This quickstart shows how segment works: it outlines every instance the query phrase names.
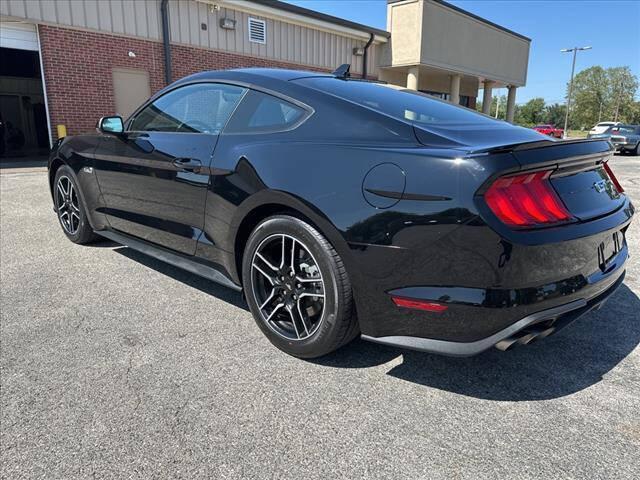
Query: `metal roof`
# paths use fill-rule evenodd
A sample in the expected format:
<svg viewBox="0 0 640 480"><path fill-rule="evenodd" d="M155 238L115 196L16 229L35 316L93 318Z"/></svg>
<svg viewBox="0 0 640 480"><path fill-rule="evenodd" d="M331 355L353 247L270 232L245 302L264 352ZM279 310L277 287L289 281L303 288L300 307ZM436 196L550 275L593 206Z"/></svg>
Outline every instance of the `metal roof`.
<svg viewBox="0 0 640 480"><path fill-rule="evenodd" d="M340 18L322 13L278 0L248 0L248 1L278 9L284 11L304 16L311 18L328 22L365 32L371 33L388 38L391 36L390 32Z"/></svg>

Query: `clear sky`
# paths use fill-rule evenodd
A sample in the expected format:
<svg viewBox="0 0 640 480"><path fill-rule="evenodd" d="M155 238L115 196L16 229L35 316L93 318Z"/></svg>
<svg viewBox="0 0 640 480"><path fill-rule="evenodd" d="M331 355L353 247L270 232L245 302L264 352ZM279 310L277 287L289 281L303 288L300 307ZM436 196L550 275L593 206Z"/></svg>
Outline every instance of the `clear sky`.
<svg viewBox="0 0 640 480"><path fill-rule="evenodd" d="M570 53L560 53L559 49L591 45L593 50L578 53L576 72L594 65L608 67L629 65L636 76L640 77L640 0L448 0L452 4L524 35L532 39L526 87L518 89L517 100L519 104L535 97L543 97L548 103L563 102L566 84L569 80L572 59ZM386 30L386 0L286 0L293 4ZM506 89L501 89L501 93L506 95Z"/></svg>

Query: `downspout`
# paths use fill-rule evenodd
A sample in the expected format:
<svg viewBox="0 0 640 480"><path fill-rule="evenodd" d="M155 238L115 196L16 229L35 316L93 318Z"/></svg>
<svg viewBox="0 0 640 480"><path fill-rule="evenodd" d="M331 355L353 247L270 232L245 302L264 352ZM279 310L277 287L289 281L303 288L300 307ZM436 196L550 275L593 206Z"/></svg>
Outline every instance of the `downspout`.
<svg viewBox="0 0 640 480"><path fill-rule="evenodd" d="M370 32L370 37L368 41L365 45L363 51L364 49L363 56L363 70L362 79L366 79L367 75L368 61L368 50L374 39L374 34Z"/></svg>
<svg viewBox="0 0 640 480"><path fill-rule="evenodd" d="M165 68L165 82L167 86L172 82L172 66L171 57L170 36L169 23L168 0L162 0L161 5L162 31L164 52Z"/></svg>

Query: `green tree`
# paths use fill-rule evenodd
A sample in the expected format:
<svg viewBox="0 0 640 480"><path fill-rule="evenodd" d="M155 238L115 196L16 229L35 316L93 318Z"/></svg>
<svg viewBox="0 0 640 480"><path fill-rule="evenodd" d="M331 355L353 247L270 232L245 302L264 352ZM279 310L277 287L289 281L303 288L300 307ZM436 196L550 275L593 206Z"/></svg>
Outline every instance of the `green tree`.
<svg viewBox="0 0 640 480"><path fill-rule="evenodd" d="M595 66L581 71L575 75L574 79L569 126L575 128L587 128L593 125L603 118L608 118L608 109L611 94L606 70L599 66Z"/></svg>
<svg viewBox="0 0 640 480"><path fill-rule="evenodd" d="M527 126L533 126L542 123L545 117L545 102L543 98L538 97L530 100L526 103L518 107L515 112L515 123Z"/></svg>
<svg viewBox="0 0 640 480"><path fill-rule="evenodd" d="M631 72L630 67L617 67L607 69L607 73L611 90L611 106L613 113L613 120L618 121L629 122L633 111L634 98L638 87L638 80Z"/></svg>
<svg viewBox="0 0 640 480"><path fill-rule="evenodd" d="M617 67L605 69L599 66L594 66L581 71L575 75L573 88L571 109L569 119L569 127L586 129L601 121L611 120L629 122L634 112L633 102L638 86L638 80L631 72L630 67Z"/></svg>
<svg viewBox="0 0 640 480"><path fill-rule="evenodd" d="M640 124L640 101L634 101L631 106L630 112L626 121L631 124Z"/></svg>
<svg viewBox="0 0 640 480"><path fill-rule="evenodd" d="M566 105L562 104L554 103L556 104L549 105L545 108L544 123L548 123L557 127L563 127L565 118Z"/></svg>

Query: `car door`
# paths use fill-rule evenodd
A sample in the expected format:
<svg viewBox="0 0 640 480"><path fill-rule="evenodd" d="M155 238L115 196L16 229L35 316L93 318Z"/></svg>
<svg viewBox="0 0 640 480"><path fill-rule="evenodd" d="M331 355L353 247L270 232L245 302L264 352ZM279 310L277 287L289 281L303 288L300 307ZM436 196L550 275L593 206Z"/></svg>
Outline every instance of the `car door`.
<svg viewBox="0 0 640 480"><path fill-rule="evenodd" d="M273 159L281 163L283 158L274 157L274 152L282 152L282 144L291 142L295 137L287 136L287 132L294 130L313 114L313 108L293 99L251 89L243 96L242 100L227 123L217 145L212 164L212 173L207 200L204 233L198 245L197 255L220 265L228 265L236 260L227 253L233 251L235 238L230 233L230 223L235 213L235 209L246 199L261 189L267 188L254 170L251 162L266 163ZM311 176L303 181L313 181Z"/></svg>
<svg viewBox="0 0 640 480"><path fill-rule="evenodd" d="M203 227L206 193L212 156L221 130L245 92L243 87L217 83L197 83L177 87L146 105L127 122L127 129L123 134L104 135L95 153L95 170L105 205L104 210L111 228L182 253L193 255Z"/></svg>

